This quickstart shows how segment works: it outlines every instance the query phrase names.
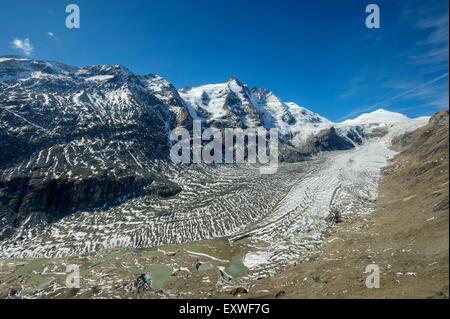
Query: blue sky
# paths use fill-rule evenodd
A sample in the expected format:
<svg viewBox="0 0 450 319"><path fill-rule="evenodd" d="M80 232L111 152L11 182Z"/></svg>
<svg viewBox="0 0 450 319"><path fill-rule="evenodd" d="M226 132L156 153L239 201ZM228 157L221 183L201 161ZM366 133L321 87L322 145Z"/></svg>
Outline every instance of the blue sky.
<svg viewBox="0 0 450 319"><path fill-rule="evenodd" d="M448 107L448 0L341 0L225 0L145 0L109 1L98 0L46 1L2 0L0 8L0 55L13 54L27 54L33 58L53 60L79 66L102 64L121 64L140 74L155 73L162 75L178 87L224 82L233 74L249 85L267 87L285 101L292 101L309 108L333 120L342 120L380 107L414 116L427 115ZM70 3L78 4L81 11L81 28L69 30L65 26L66 13L64 8ZM365 7L370 3L376 3L381 9L381 29L367 29Z"/></svg>

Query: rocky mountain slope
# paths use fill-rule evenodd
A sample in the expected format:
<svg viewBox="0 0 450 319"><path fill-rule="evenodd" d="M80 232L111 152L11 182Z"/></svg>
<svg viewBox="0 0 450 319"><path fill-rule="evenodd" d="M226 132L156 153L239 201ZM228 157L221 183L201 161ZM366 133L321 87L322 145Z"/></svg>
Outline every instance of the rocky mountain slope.
<svg viewBox="0 0 450 319"><path fill-rule="evenodd" d="M151 161L166 157L170 147L169 132L178 125L190 122L190 118L176 90L169 83L157 76L137 76L121 66L102 66L78 68L52 62L12 58L0 59L0 146L4 151L0 155L1 178L0 183L0 238L9 236L10 230L26 222L34 224L40 221L51 222L79 210L104 209L134 196L153 193L174 194L178 189L158 173Z"/></svg>

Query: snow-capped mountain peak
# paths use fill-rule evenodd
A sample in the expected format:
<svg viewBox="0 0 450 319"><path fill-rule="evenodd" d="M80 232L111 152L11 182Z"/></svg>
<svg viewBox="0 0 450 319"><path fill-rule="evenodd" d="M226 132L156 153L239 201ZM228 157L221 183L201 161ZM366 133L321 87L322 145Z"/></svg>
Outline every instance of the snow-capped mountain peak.
<svg viewBox="0 0 450 319"><path fill-rule="evenodd" d="M278 129L281 139L290 141L293 137L300 142L305 140L310 135L318 132L323 129L328 128L332 125L330 121L313 112L294 103L285 103L271 91L265 88L250 88L236 77L232 77L225 83L204 85L199 87L182 89L178 92L184 100L194 118L199 118L212 126L251 127L263 126L267 129L274 128Z"/></svg>
<svg viewBox="0 0 450 319"><path fill-rule="evenodd" d="M222 127L222 126L237 127L256 127L262 124L258 114L251 100L251 93L247 86L241 83L236 77L232 77L226 83L216 84L209 84L198 87L182 89L179 92L180 96L184 99L185 103L189 109L191 114L194 118L201 119L210 125Z"/></svg>
<svg viewBox="0 0 450 319"><path fill-rule="evenodd" d="M228 79L227 84L230 88L234 88L239 90L241 88L245 87L246 85L241 82L237 76L232 76Z"/></svg>
<svg viewBox="0 0 450 319"><path fill-rule="evenodd" d="M347 125L354 125L375 124L390 124L394 123L403 122L410 120L408 117L400 113L392 112L381 108L377 110L370 113L365 113L361 115L354 119L344 121L342 124Z"/></svg>

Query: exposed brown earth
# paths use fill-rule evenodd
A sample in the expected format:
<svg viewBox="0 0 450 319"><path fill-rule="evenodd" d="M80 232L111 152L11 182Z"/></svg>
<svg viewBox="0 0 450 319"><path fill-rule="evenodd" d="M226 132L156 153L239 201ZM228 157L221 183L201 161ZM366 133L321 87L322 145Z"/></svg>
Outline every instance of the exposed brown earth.
<svg viewBox="0 0 450 319"><path fill-rule="evenodd" d="M347 220L335 228L327 243L310 259L274 277L262 280L252 287L247 297L326 298L448 298L449 294L449 176L448 111L439 113L432 118L429 125L395 140L393 146L402 152L394 158L393 163L383 171L379 189L380 194L376 214L353 220ZM368 289L365 283L368 275L364 272L369 264L378 264L380 271L380 289ZM269 291L263 294L251 292L260 291L264 287Z"/></svg>

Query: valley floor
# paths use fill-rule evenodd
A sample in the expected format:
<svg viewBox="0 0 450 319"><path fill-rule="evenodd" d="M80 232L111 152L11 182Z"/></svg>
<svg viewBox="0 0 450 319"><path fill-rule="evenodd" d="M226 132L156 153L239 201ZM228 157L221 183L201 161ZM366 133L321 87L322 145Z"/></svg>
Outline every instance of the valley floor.
<svg viewBox="0 0 450 319"><path fill-rule="evenodd" d="M379 187L377 183L380 169L391 155L384 143L372 143L358 150L338 153L314 166L319 170L310 170L308 174L300 174L298 182L290 186L285 196L278 196L277 208L257 222L231 235L207 240L161 246L157 248L121 248L70 257L60 257L36 259L0 259L0 297L10 298L257 298L448 298L448 132L447 145L431 153L402 153L383 171ZM379 265L380 273L380 289L366 288L366 267L371 264ZM68 264L80 267L81 288L66 288ZM147 289L142 275L150 274L152 289ZM375 203L377 187L380 195ZM334 213L330 217L326 213L329 209ZM326 223L337 224L326 228ZM285 170L283 178L290 174Z"/></svg>

